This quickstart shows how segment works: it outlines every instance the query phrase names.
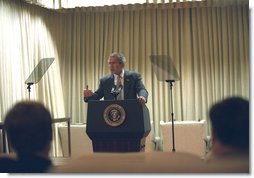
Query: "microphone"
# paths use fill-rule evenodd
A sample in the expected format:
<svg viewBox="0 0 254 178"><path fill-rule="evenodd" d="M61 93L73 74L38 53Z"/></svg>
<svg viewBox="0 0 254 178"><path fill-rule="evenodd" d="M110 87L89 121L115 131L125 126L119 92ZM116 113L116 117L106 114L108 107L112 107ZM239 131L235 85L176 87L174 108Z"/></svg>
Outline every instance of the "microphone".
<svg viewBox="0 0 254 178"><path fill-rule="evenodd" d="M113 85L113 86L110 93L114 96L115 100L117 100L117 97L119 93L120 93L123 88L123 85L118 85L120 86Z"/></svg>
<svg viewBox="0 0 254 178"><path fill-rule="evenodd" d="M123 88L123 85L119 85L117 91L118 95L120 93Z"/></svg>
<svg viewBox="0 0 254 178"><path fill-rule="evenodd" d="M113 94L115 93L116 89L116 85L113 85L110 93Z"/></svg>

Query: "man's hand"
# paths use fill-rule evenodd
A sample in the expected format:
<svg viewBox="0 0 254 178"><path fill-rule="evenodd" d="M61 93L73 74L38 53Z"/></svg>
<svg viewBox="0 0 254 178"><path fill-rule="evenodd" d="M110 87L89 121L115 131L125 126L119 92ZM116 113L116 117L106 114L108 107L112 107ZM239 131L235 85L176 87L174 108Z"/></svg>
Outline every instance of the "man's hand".
<svg viewBox="0 0 254 178"><path fill-rule="evenodd" d="M144 96L140 96L139 95L138 100L141 104L145 104L146 102L146 98Z"/></svg>
<svg viewBox="0 0 254 178"><path fill-rule="evenodd" d="M89 90L88 88L88 84L84 90L83 89L83 94L85 98L93 95L93 94L92 90Z"/></svg>

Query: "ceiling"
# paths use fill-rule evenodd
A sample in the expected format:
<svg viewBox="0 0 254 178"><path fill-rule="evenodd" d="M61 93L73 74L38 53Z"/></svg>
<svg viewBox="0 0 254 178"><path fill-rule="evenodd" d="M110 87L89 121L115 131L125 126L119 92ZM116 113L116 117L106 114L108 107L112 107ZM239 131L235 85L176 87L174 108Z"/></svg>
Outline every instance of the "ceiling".
<svg viewBox="0 0 254 178"><path fill-rule="evenodd" d="M156 4L163 3L178 3L187 2L200 1L204 1L208 4L213 5L226 5L245 4L249 4L249 0L22 0L28 3L33 4L44 7L50 9L67 9L79 7L90 7L107 6L118 5L135 4L156 3Z"/></svg>
<svg viewBox="0 0 254 178"><path fill-rule="evenodd" d="M203 0L23 0L29 3L38 5L46 8L55 9L69 8L82 7L86 7L105 6L118 5L122 4L123 5L130 4L134 4L139 3L137 4L152 3L172 3L177 2L196 1L205 1Z"/></svg>

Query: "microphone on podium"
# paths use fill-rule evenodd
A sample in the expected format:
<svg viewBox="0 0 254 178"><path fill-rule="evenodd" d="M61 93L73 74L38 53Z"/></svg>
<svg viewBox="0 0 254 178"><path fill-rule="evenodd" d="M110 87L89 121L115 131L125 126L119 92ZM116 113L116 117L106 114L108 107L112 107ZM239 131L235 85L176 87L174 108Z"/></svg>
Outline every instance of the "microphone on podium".
<svg viewBox="0 0 254 178"><path fill-rule="evenodd" d="M123 87L123 85L118 85L120 86L113 85L113 86L110 93L114 96L115 100L117 100L117 98L118 94L122 91Z"/></svg>
<svg viewBox="0 0 254 178"><path fill-rule="evenodd" d="M116 85L113 85L110 93L114 95L115 95L116 89Z"/></svg>
<svg viewBox="0 0 254 178"><path fill-rule="evenodd" d="M123 85L119 85L117 89L118 95L120 93L123 88Z"/></svg>

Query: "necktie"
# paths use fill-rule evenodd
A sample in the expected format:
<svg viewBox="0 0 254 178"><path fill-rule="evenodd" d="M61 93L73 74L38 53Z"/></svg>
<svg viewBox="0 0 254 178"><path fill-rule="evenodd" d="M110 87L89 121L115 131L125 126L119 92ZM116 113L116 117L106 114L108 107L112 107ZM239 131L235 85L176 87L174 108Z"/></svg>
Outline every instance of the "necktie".
<svg viewBox="0 0 254 178"><path fill-rule="evenodd" d="M117 84L116 85L118 90L120 86L123 87L123 86L122 81L122 76L118 75L117 78ZM120 92L117 97L117 100L122 100L124 98L123 95L123 88L122 88Z"/></svg>
<svg viewBox="0 0 254 178"><path fill-rule="evenodd" d="M117 77L117 86L118 88L121 84L122 86L122 78L119 74Z"/></svg>

